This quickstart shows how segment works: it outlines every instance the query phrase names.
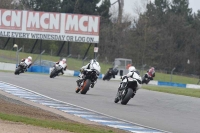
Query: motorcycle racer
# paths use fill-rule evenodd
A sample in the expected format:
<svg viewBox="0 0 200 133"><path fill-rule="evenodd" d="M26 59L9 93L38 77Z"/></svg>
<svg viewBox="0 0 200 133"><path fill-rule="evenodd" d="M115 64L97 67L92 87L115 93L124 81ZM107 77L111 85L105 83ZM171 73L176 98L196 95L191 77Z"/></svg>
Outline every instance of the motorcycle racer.
<svg viewBox="0 0 200 133"><path fill-rule="evenodd" d="M79 86L79 82L81 82L81 81L84 77L84 73L85 69L94 69L98 72L97 73L99 77L101 67L100 66L98 62L94 59L90 60L90 62L84 66L82 66L80 70L79 79L76 81ZM93 88L97 81L98 77L96 77L95 81L91 83L91 88Z"/></svg>
<svg viewBox="0 0 200 133"><path fill-rule="evenodd" d="M118 90L118 91L123 90L126 84L126 82L124 82L125 77L126 78L130 78L129 77L133 78L133 75L136 73L139 77L139 80L138 81L140 85L142 80L140 76L139 76L140 74L139 73L134 66L131 66L128 68L129 72L128 71L127 75L122 76L122 82L121 82L119 87ZM132 97L136 94L136 92L140 87L139 85L136 89L136 91L135 91L133 96Z"/></svg>
<svg viewBox="0 0 200 133"><path fill-rule="evenodd" d="M62 73L63 76L65 69L66 71L67 67L66 58L63 58L63 59L55 63L63 68L61 70L60 72ZM58 73L59 73L59 72L58 71ZM58 74L58 76L59 76L59 75Z"/></svg>
<svg viewBox="0 0 200 133"><path fill-rule="evenodd" d="M28 58L21 59L21 62L24 62L26 65L26 69L25 67L23 71L22 69L22 73L24 73L24 71L27 71L28 67L29 69L32 64L32 57L30 56L28 56Z"/></svg>
<svg viewBox="0 0 200 133"><path fill-rule="evenodd" d="M155 69L156 68L152 67L147 71L147 74L146 72L143 78L142 83L144 83L148 84L151 79L152 81L154 76L155 78Z"/></svg>

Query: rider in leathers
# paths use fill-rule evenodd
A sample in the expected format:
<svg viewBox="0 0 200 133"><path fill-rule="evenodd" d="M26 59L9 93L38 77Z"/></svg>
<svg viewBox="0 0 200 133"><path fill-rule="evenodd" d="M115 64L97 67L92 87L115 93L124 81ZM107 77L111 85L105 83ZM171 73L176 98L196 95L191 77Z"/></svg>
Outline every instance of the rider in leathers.
<svg viewBox="0 0 200 133"><path fill-rule="evenodd" d="M89 60L91 61L86 65L82 67L81 66L80 72L81 72L79 76L80 78L76 81L79 87L79 81L80 83L83 78L84 76L84 70L87 69L95 69L93 66L93 64L97 66L99 69L98 73L97 73L99 77L100 70L101 68L98 62L94 59L91 59L93 60ZM93 88L97 81L98 77L96 77L95 81L91 83L91 88Z"/></svg>
<svg viewBox="0 0 200 133"><path fill-rule="evenodd" d="M66 59L64 58L60 61L59 61L55 63L62 67L61 71L60 71L62 74L63 76L65 69L66 71L67 67ZM59 76L59 75L58 74L58 76Z"/></svg>
<svg viewBox="0 0 200 133"><path fill-rule="evenodd" d="M145 75L145 77L151 79L149 80L153 80L153 77L155 77L155 68L153 67L151 67L147 72Z"/></svg>
<svg viewBox="0 0 200 133"><path fill-rule="evenodd" d="M21 59L22 60L20 61L25 63L27 67L25 68L23 68L25 69L21 72L24 73L24 71L27 71L28 67L29 69L32 64L32 57L31 56L27 57L29 58Z"/></svg>
<svg viewBox="0 0 200 133"><path fill-rule="evenodd" d="M138 73L136 74L141 75L139 73L134 66L131 66L127 69L129 69L129 71L127 75L122 76L122 81L126 78L131 77L133 77L134 73ZM119 91L123 90L125 86L124 82L122 82L121 82L119 87L118 90ZM136 94L136 92L139 88L140 87L135 88L137 89L134 93L132 97Z"/></svg>

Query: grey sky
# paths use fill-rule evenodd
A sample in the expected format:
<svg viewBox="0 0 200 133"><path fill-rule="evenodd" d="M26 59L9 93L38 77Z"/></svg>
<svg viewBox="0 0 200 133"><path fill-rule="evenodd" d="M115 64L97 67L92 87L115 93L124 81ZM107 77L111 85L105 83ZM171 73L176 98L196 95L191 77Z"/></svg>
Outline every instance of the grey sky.
<svg viewBox="0 0 200 133"><path fill-rule="evenodd" d="M133 13L134 12L133 7L134 9L134 5L139 5L137 4L141 5L142 1L145 2L143 1L148 1L146 0L124 0L124 12L127 13ZM193 9L192 10L193 12L197 12L197 10L200 10L200 0L189 0L189 7ZM118 0L111 0L111 3L113 3ZM116 3L115 6L117 5Z"/></svg>

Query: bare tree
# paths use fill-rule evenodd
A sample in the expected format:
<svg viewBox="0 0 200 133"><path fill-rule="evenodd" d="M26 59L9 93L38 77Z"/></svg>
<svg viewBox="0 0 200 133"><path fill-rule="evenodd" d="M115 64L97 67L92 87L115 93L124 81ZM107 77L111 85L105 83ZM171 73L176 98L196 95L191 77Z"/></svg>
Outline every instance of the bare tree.
<svg viewBox="0 0 200 133"><path fill-rule="evenodd" d="M1 0L0 4L0 8L5 9L13 9L14 6L10 3L12 3L12 0Z"/></svg>
<svg viewBox="0 0 200 133"><path fill-rule="evenodd" d="M76 0L73 13L78 13L78 8L79 0Z"/></svg>

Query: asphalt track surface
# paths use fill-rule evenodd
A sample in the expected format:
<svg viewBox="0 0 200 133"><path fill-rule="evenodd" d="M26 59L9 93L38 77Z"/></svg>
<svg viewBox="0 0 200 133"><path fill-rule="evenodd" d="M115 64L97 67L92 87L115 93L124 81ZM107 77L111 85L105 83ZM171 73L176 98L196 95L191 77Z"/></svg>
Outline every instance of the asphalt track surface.
<svg viewBox="0 0 200 133"><path fill-rule="evenodd" d="M2 81L26 88L27 89L31 90L58 100L77 105L86 108L108 115L128 121L142 125L175 133L200 133L200 99L190 97L151 91L140 89L137 93L133 99L131 99L127 105L123 105L114 103L114 99L119 85L119 81L104 81L100 79L98 81L94 88L92 88L88 91L86 95L79 94L75 93L76 83L77 77L70 77L60 76L50 80L49 75L24 73L20 75L15 75L12 73L0 72L0 81Z"/></svg>

